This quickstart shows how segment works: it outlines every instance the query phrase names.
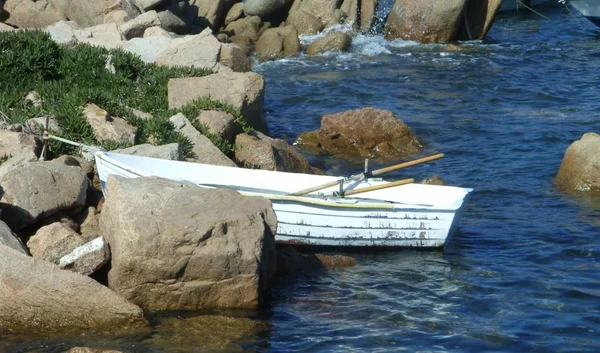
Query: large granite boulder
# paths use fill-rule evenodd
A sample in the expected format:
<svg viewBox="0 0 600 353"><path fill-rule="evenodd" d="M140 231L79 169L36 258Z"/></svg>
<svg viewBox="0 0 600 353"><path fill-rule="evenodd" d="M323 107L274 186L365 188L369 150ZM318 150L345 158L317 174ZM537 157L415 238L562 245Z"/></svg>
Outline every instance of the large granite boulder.
<svg viewBox="0 0 600 353"><path fill-rule="evenodd" d="M16 156L25 152L34 154L39 156L42 147L42 143L37 137L21 133L4 130L0 130L0 158L5 157L11 157Z"/></svg>
<svg viewBox="0 0 600 353"><path fill-rule="evenodd" d="M300 34L311 34L304 32L305 27L300 25L304 18L307 18L306 14L315 18L321 23L321 29L325 27L325 25L332 23L334 18L334 13L341 3L339 0L294 0L292 7L290 9L286 23L294 24L298 30Z"/></svg>
<svg viewBox="0 0 600 353"><path fill-rule="evenodd" d="M0 164L0 180L3 180L4 176L15 169L20 167L30 162L38 161L38 157L31 151L25 151L27 152L22 152L12 156L12 157ZM0 192L0 195L2 195L2 192Z"/></svg>
<svg viewBox="0 0 600 353"><path fill-rule="evenodd" d="M84 171L80 167L62 165L58 163L46 162L31 162L6 172L0 179L0 184L4 190L4 195L2 199L2 212L0 216L13 230L18 230L37 221L63 210L73 210L83 207L86 202L86 194L88 186L88 179Z"/></svg>
<svg viewBox="0 0 600 353"><path fill-rule="evenodd" d="M0 332L25 332L29 334L52 331L62 333L105 328L105 329L144 323L142 310L92 279L69 271L60 270L59 267L46 261L32 258L0 244Z"/></svg>
<svg viewBox="0 0 600 353"><path fill-rule="evenodd" d="M156 178L141 178L131 179L109 176L107 184L107 198L101 214L101 231L111 246L112 266L108 276L108 286L143 308L155 310L195 310L219 307L226 308L256 308L270 288L276 265L274 236L276 229L276 218L269 201L263 198L243 196L233 190L221 189L204 189L192 184Z"/></svg>
<svg viewBox="0 0 600 353"><path fill-rule="evenodd" d="M430 0L396 0L388 16L384 30L385 39L392 40L398 38L426 43L434 43L450 41L456 39L457 34L460 27L463 22L463 15L467 8L468 0L448 0L444 1Z"/></svg>
<svg viewBox="0 0 600 353"><path fill-rule="evenodd" d="M193 0L189 2L197 7L197 15L198 19L196 21L204 24L208 24L212 29L218 30L224 23L224 19L226 15L229 10L237 0Z"/></svg>
<svg viewBox="0 0 600 353"><path fill-rule="evenodd" d="M235 159L238 165L251 169L260 169L276 171L295 172L299 173L314 174L315 170L304 157L285 141L280 139L274 139L256 131L249 134L245 133L238 134L235 139L235 145L241 147L235 150Z"/></svg>
<svg viewBox="0 0 600 353"><path fill-rule="evenodd" d="M385 160L393 160L417 153L423 149L419 140L406 124L390 111L370 108L357 109L330 115L323 116L320 129L315 131L301 134L296 142L299 147L316 154L327 154L349 159L364 158L375 158Z"/></svg>
<svg viewBox="0 0 600 353"><path fill-rule="evenodd" d="M340 52L347 51L351 44L352 39L351 36L346 33L338 32L330 32L323 37L316 40L307 47L306 52L307 55L312 55L321 54L327 52Z"/></svg>
<svg viewBox="0 0 600 353"><path fill-rule="evenodd" d="M27 249L23 243L18 237L17 235L13 233L6 223L0 220L0 246L7 246L24 254L28 255Z"/></svg>
<svg viewBox="0 0 600 353"><path fill-rule="evenodd" d="M91 0L51 0L52 4L68 19L76 22L83 27L90 27L104 23L105 5L105 1Z"/></svg>
<svg viewBox="0 0 600 353"><path fill-rule="evenodd" d="M224 71L202 77L194 77L171 79L168 84L168 94L169 108L179 108L188 103L196 99L204 97L208 97L228 104L239 110L246 121L254 128L264 133L268 134L268 126L264 116L263 108L264 102L264 81L261 75L253 72L240 73Z"/></svg>
<svg viewBox="0 0 600 353"><path fill-rule="evenodd" d="M487 35L502 4L502 0L489 0L487 1L469 1L466 13L467 20L462 22L463 23L458 34L457 40L478 40L482 39Z"/></svg>
<svg viewBox="0 0 600 353"><path fill-rule="evenodd" d="M583 135L581 139L572 143L565 152L561 165L555 179L555 182L568 190L574 191L593 192L595 193L600 192L600 135L594 132L590 132Z"/></svg>
<svg viewBox="0 0 600 353"><path fill-rule="evenodd" d="M312 35L316 34L325 28L325 24L315 15L307 12L301 9L298 9L294 11L290 11L286 20L286 24L294 26L297 30L300 35Z"/></svg>
<svg viewBox="0 0 600 353"><path fill-rule="evenodd" d="M169 46L158 54L155 62L160 65L171 66L191 66L199 68L213 69L219 61L221 48L221 44L212 34L209 28L197 35L189 36L173 39Z"/></svg>
<svg viewBox="0 0 600 353"><path fill-rule="evenodd" d="M301 48L297 30L292 24L285 27L271 28L264 31L255 45L255 51L258 58L262 61L273 60L285 57L294 56L298 54Z"/></svg>
<svg viewBox="0 0 600 353"><path fill-rule="evenodd" d="M194 156L187 159L187 161L200 163L236 167L235 163L221 152L212 142L209 138L201 134L181 112L171 117L169 120L174 127L175 131L179 132L189 140L193 144L192 151Z"/></svg>
<svg viewBox="0 0 600 353"><path fill-rule="evenodd" d="M239 19L228 24L225 29L229 36L238 36L247 37L254 41L258 40L258 35L261 23L261 18L257 16L250 16Z"/></svg>
<svg viewBox="0 0 600 353"><path fill-rule="evenodd" d="M4 9L8 14L8 18L4 22L10 25L21 28L43 28L62 20L66 20L66 17L62 11L54 5L54 1L48 0L5 0Z"/></svg>
<svg viewBox="0 0 600 353"><path fill-rule="evenodd" d="M244 13L248 16L258 16L264 18L270 15L275 13L283 8L292 4L293 0L245 0L243 9Z"/></svg>

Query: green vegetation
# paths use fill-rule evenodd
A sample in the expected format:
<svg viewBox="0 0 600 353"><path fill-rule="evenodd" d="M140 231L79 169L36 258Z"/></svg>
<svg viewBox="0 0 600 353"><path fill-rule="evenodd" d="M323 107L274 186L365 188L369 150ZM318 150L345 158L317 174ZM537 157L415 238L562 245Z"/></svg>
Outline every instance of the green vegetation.
<svg viewBox="0 0 600 353"><path fill-rule="evenodd" d="M245 130L251 129L237 110L223 103L208 99L194 101L179 109L168 109L167 82L172 78L210 75L209 70L186 67L166 67L144 63L139 57L119 49L108 49L86 45L71 47L62 46L51 40L48 34L38 31L0 32L0 115L12 123L21 123L31 118L48 115L55 116L62 129L61 137L87 144L99 145L109 149L125 146L116 142L98 142L91 127L82 115L83 107L89 103L94 103L104 109L112 116L122 117L137 128L136 144L145 143L162 144L176 142L181 144L185 157L192 157L192 144L182 135L174 131L168 119L173 115L181 112L192 121L202 109L224 110L234 115ZM228 154L235 148L231 144L207 132L207 128L195 123L199 131L211 139L224 153ZM72 152L72 147L53 141L50 148L55 155ZM23 98L31 91L37 92L42 103L38 108ZM133 108L150 113L154 119L140 119L132 113Z"/></svg>

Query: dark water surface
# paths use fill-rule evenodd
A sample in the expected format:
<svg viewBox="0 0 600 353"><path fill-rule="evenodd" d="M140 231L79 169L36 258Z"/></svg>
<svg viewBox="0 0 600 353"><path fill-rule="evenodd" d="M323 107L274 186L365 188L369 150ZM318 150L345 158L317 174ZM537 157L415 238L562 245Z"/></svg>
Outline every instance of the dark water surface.
<svg viewBox="0 0 600 353"><path fill-rule="evenodd" d="M391 177L425 177L439 173L447 184L475 188L457 232L443 253L406 251L355 255L359 265L350 269L286 280L276 288L271 308L257 315L269 327L234 347L240 351L283 352L600 352L600 198L578 198L556 189L552 182L567 146L586 132L600 132L600 31L562 6L539 9L548 19L524 11L500 15L486 41L465 43L462 51L445 51L442 45L422 45L400 41L386 42L379 36L354 38L351 53L310 58L304 57L259 65L254 69L266 77L266 107L272 135L292 142L300 132L317 129L322 115L367 106L389 109L404 120L426 143L426 154L444 152L447 157L437 162L407 169ZM166 342L117 340L114 348L139 352L201 351L205 349L163 337ZM320 157L310 159L335 174L348 174L361 168ZM36 351L61 351L50 343Z"/></svg>

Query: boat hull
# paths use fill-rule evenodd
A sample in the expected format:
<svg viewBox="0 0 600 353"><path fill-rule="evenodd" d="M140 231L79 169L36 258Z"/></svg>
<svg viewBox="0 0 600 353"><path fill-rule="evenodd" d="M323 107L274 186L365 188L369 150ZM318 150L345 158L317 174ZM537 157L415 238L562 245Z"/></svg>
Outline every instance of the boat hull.
<svg viewBox="0 0 600 353"><path fill-rule="evenodd" d="M202 187L214 187L217 179L227 180L230 173L237 175L239 180L247 180L246 185L234 185L230 183L221 186L235 189L246 195L262 196L270 199L277 218L277 230L275 237L276 243L306 246L333 247L418 248L443 248L455 229L466 198L472 189L417 184L392 187L386 193L366 192L367 198L342 198L333 196L328 192L304 196L287 196L290 191L303 189L304 185L293 186L308 177L313 185L337 177L311 176L301 174L248 170L240 168L218 167L192 163L167 161L148 158L99 152L95 155L101 184L105 184L109 175L128 177L152 176L174 179L174 175L190 175L190 178L180 177L176 180L190 182ZM356 189L386 182L378 180L367 180L352 186ZM276 189L269 192L262 191L264 179ZM433 198L447 195L448 201L435 204ZM260 186L259 190L249 189L248 185ZM248 181L256 172L260 176L254 180ZM381 198L390 198L396 201L389 201Z"/></svg>
<svg viewBox="0 0 600 353"><path fill-rule="evenodd" d="M568 2L572 7L597 26L600 27L600 0L574 0Z"/></svg>

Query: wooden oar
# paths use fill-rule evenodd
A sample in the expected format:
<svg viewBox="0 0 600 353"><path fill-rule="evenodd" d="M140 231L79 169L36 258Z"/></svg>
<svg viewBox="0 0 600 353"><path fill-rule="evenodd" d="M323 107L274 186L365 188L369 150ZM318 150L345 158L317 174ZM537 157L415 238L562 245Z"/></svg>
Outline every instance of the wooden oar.
<svg viewBox="0 0 600 353"><path fill-rule="evenodd" d="M371 172L365 173L364 172L350 177L356 181L364 179L365 177L374 176L380 175L385 173L420 164L439 159L444 157L443 153L438 154L395 165L375 170ZM300 196L312 192L321 190L330 187L334 186L339 184L344 179L338 179L338 180L319 185L288 194L290 196Z"/></svg>
<svg viewBox="0 0 600 353"><path fill-rule="evenodd" d="M375 176L390 172L404 168L424 163L435 160L440 159L444 157L444 153L441 153L426 157L425 157L411 161L402 163L396 165L383 168L372 171L369 176Z"/></svg>
<svg viewBox="0 0 600 353"><path fill-rule="evenodd" d="M414 182L414 178L408 178L410 179L398 180L400 181L391 182L379 185L367 187L359 189L351 190L344 193L344 196L356 195L357 194L372 191L384 189L402 185L409 184Z"/></svg>

